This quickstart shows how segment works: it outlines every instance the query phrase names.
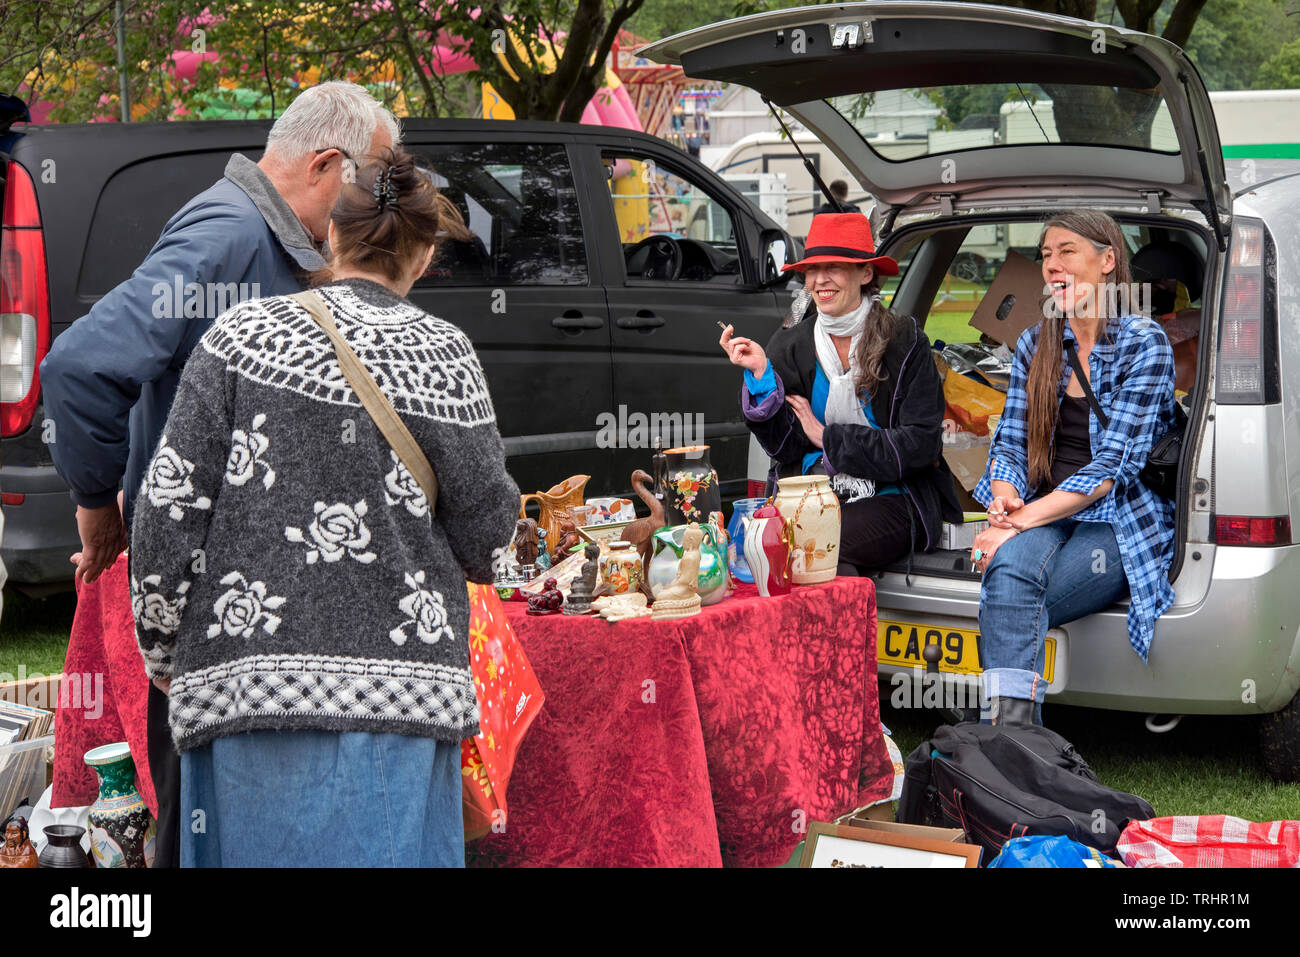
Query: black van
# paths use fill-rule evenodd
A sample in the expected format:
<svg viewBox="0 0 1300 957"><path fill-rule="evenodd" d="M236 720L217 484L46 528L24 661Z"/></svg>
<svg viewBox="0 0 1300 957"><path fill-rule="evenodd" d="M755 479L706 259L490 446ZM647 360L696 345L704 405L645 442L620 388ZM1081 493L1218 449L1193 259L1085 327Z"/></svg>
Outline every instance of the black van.
<svg viewBox="0 0 1300 957"><path fill-rule="evenodd" d="M780 270L792 243L780 227L719 177L668 143L642 133L576 124L455 120L404 120L403 145L428 159L442 191L456 203L478 240L450 244L409 296L419 306L460 326L472 339L485 366L512 474L523 490L546 489L573 474L588 474L590 494L626 494L634 468L648 468L656 430L667 445L707 442L727 500L744 496L749 436L737 405L740 379L718 346L718 319L735 324L738 333L766 343L789 304ZM137 267L177 208L221 177L231 152L260 158L270 121L30 126L21 101L0 99L0 225L0 483L6 523L2 554L12 582L35 583L71 579L69 555L79 547L72 504L48 453L37 371L54 338Z"/></svg>

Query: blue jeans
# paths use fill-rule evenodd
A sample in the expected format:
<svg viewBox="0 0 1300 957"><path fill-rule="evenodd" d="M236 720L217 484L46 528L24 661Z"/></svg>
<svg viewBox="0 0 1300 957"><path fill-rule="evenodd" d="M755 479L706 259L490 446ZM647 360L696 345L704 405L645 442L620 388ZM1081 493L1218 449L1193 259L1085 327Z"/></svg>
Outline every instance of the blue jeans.
<svg viewBox="0 0 1300 957"><path fill-rule="evenodd" d="M1129 588L1112 525L1104 522L1081 522L1067 517L1049 525L1032 528L1012 537L998 548L983 577L979 615L983 672L982 689L986 701L998 697L1034 700L1034 722L1041 724L1041 705L1048 684L1041 674L1044 641L1047 630L1103 609L1128 595Z"/></svg>
<svg viewBox="0 0 1300 957"><path fill-rule="evenodd" d="M460 744L392 733L301 731L254 731L222 737L181 754L181 867L464 867Z"/></svg>

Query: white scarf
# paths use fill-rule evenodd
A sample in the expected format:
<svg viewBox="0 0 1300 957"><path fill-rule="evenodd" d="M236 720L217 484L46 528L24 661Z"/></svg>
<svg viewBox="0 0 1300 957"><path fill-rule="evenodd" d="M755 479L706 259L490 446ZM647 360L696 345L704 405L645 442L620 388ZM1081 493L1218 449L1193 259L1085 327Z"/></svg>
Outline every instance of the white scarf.
<svg viewBox="0 0 1300 957"><path fill-rule="evenodd" d="M857 370L857 347L864 319L872 301L864 299L858 308L842 316L832 317L818 311L818 317L814 329L814 337L818 362L830 386L824 412L824 425L845 424L870 426L856 389ZM832 488L846 504L875 495L875 483L838 472L831 479ZM849 349L850 367L848 371L844 370L832 335L852 337Z"/></svg>

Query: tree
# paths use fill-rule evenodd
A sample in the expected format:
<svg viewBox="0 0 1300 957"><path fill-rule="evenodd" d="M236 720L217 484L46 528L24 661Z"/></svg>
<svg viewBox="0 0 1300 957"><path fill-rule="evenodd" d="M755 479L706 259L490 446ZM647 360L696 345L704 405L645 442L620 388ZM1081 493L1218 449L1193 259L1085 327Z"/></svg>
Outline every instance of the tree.
<svg viewBox="0 0 1300 957"><path fill-rule="evenodd" d="M1286 43L1260 67L1254 85L1256 89L1300 89L1300 38Z"/></svg>

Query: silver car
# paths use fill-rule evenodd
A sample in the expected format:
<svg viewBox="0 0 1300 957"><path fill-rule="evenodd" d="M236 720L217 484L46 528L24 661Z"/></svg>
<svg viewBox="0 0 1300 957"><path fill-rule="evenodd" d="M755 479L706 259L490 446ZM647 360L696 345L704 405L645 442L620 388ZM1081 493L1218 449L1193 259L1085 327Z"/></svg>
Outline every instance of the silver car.
<svg viewBox="0 0 1300 957"><path fill-rule="evenodd" d="M1159 620L1147 665L1129 647L1123 604L1049 632L1049 694L1062 703L1159 714L1257 714L1267 769L1276 779L1300 780L1300 550L1292 534L1300 496L1300 176L1248 161L1237 191L1228 183L1210 97L1184 51L1159 38L1111 26L1008 8L966 4L871 2L783 10L720 23L668 38L642 52L653 60L681 65L688 76L751 86L822 139L879 201L873 215L881 248L903 267L891 300L895 311L922 319L932 340L979 336L963 322L986 292L993 267L1016 251L1034 259L1042 220L1069 206L1102 209L1119 221L1135 255L1156 247L1187 265L1165 284L1176 291L1184 336L1177 347L1190 419L1179 475L1177 553L1170 573L1177 601ZM879 669L896 682L919 680L924 646L937 642L948 690L969 688L979 671L977 615L980 587L965 547L914 554L910 576L900 567L877 578ZM962 120L945 129L934 119L940 108Z"/></svg>

